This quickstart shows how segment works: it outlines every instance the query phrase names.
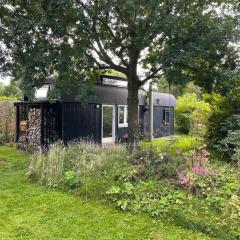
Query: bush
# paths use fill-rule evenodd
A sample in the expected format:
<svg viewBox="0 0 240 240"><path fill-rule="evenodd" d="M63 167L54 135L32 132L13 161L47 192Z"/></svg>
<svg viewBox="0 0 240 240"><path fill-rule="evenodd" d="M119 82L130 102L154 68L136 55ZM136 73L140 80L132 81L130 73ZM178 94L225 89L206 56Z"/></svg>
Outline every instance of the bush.
<svg viewBox="0 0 240 240"><path fill-rule="evenodd" d="M206 139L210 146L227 155L231 158L236 161L236 156L234 156L235 152L240 145L240 139L239 135L240 131L240 115L234 113L233 104L231 106L231 101L226 97L222 96L219 94L214 93L210 95L206 94L204 97L211 105L212 110L207 126L207 130Z"/></svg>
<svg viewBox="0 0 240 240"><path fill-rule="evenodd" d="M141 149L138 149L140 150L134 152L130 158L130 162L133 167L134 167L135 171L135 178L142 180L151 179L173 178L175 178L180 170L185 168L185 162L183 158L179 156L171 157L171 156L164 153L158 149L154 149L145 148Z"/></svg>
<svg viewBox="0 0 240 240"><path fill-rule="evenodd" d="M82 186L81 190L87 191L88 194L94 194L92 188L96 187L95 192L97 194L101 192L101 188L105 188L105 185L109 185L113 179L113 175L118 171L116 170L126 169L128 159L127 157L127 150L122 146L112 146L102 147L91 142L78 141L80 142L71 142L68 146L64 146L61 142L52 145L47 153L39 152L33 156L30 166L31 175L36 178L37 178L40 183L49 187L67 188L70 189Z"/></svg>
<svg viewBox="0 0 240 240"><path fill-rule="evenodd" d="M239 209L240 203L240 183L238 170L229 165L220 166L210 162L210 156L205 145L188 153L180 153L175 157L170 158L167 154L155 149L139 149L130 154L124 147L119 145L102 147L90 142L71 142L67 147L60 142L53 145L46 154L40 152L33 156L30 167L30 175L49 187L56 187L65 190L73 190L87 198L92 198L110 202L121 210L139 213L143 212L155 217L161 217L176 224L176 219L180 219L178 223L183 226L192 224L205 232L222 239L227 235L229 239L238 239L240 235Z"/></svg>
<svg viewBox="0 0 240 240"><path fill-rule="evenodd" d="M15 141L16 124L15 119L16 119L15 114L15 109L12 101L0 101L0 145L3 144L16 142Z"/></svg>
<svg viewBox="0 0 240 240"><path fill-rule="evenodd" d="M206 125L211 109L210 110L210 105L203 100L198 99L196 94L187 94L178 98L177 103L177 105L175 109L175 118L177 127L180 132L187 134L191 133L194 134L204 135L206 131Z"/></svg>
<svg viewBox="0 0 240 240"><path fill-rule="evenodd" d="M67 189L74 189L78 187L79 187L79 179L78 181L77 176L75 172L71 171L68 171L64 173L64 185L65 185Z"/></svg>
<svg viewBox="0 0 240 240"><path fill-rule="evenodd" d="M174 211L180 210L186 197L183 191L177 189L171 188L167 188L167 184L163 182L147 181L142 181L136 184L133 184L129 182L124 182L118 186L112 186L106 193L109 197L114 203L117 207L123 210L131 210L135 212L143 212L151 214L153 216L158 216Z"/></svg>
<svg viewBox="0 0 240 240"><path fill-rule="evenodd" d="M37 154L33 155L32 160L30 165L30 169L31 175L35 176L40 182L40 183L49 187L59 187L62 183L64 179L65 167L66 163L65 158L66 160L66 149L62 142L58 142L60 143L53 144L50 148L46 156L44 152L40 151Z"/></svg>
<svg viewBox="0 0 240 240"><path fill-rule="evenodd" d="M188 154L179 156L185 164L180 167L178 176L165 175L161 177L160 169L164 166L157 156L153 152L145 153L143 159L140 152L135 153L132 159L133 166L128 172L129 174L116 178L117 182L109 188L106 192L109 199L115 206L124 211L144 212L156 217L162 217L176 221L177 218L182 219L180 224L186 225L192 223L201 228L205 232L221 239L227 235L229 239L235 239L240 237L240 224L239 219L240 201L240 185L239 176L234 168L229 166L222 166L211 164L209 160L210 154L204 145L198 149L194 149ZM137 159L141 160L137 165ZM180 171L181 167L185 170Z"/></svg>
<svg viewBox="0 0 240 240"><path fill-rule="evenodd" d="M226 137L227 133L228 126L223 123L232 115L232 107L229 102L227 98L227 97L221 95L216 93L211 93L213 94L205 94L204 97L205 101L207 101L210 105L212 110L208 120L207 127L206 139L211 145L212 146L219 143L222 139Z"/></svg>

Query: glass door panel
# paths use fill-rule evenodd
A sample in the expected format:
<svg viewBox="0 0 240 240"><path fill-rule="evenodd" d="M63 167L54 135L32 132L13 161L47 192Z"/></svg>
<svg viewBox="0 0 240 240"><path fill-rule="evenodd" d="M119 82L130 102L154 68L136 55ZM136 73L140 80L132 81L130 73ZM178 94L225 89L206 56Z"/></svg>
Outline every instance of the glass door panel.
<svg viewBox="0 0 240 240"><path fill-rule="evenodd" d="M113 106L105 106L107 105L103 106L102 111L103 116L102 117L102 133L103 138L107 138L112 139L113 137Z"/></svg>

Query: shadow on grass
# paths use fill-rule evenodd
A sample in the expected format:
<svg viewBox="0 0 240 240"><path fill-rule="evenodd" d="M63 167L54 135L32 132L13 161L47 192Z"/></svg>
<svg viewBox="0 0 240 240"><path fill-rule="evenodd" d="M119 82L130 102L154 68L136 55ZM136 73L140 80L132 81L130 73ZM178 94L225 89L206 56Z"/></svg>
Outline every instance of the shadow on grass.
<svg viewBox="0 0 240 240"><path fill-rule="evenodd" d="M170 215L172 220L170 221L173 225L181 227L186 229L191 230L195 232L200 232L209 236L209 237L213 237L217 239L228 240L234 240L235 238L229 234L228 230L226 227L225 229L221 228L217 228L208 222L204 223L204 219L199 220L199 221L192 219L190 219L185 216L181 215L177 213L171 213Z"/></svg>

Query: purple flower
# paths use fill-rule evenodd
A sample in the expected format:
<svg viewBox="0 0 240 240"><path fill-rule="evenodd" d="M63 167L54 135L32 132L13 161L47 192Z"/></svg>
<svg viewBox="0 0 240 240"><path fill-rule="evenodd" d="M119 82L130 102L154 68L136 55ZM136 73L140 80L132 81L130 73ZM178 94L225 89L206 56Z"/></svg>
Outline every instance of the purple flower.
<svg viewBox="0 0 240 240"><path fill-rule="evenodd" d="M179 183L182 185L187 186L192 184L192 180L184 173L179 173Z"/></svg>
<svg viewBox="0 0 240 240"><path fill-rule="evenodd" d="M209 172L208 168L204 167L193 167L192 170L192 172L198 175L205 176L209 174Z"/></svg>

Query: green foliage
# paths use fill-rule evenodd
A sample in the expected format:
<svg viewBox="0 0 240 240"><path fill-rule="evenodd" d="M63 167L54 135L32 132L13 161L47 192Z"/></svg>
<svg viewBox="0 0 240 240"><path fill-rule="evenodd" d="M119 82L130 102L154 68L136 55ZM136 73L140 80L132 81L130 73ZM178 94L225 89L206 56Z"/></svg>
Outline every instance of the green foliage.
<svg viewBox="0 0 240 240"><path fill-rule="evenodd" d="M21 96L21 92L16 82L12 81L11 81L10 85L8 85L4 87L2 92L2 96L16 98Z"/></svg>
<svg viewBox="0 0 240 240"><path fill-rule="evenodd" d="M134 185L129 182L124 182L119 186L112 186L106 193L110 198L116 205L118 207L123 210L130 210L136 212L143 212L151 214L153 216L160 216L167 213L171 211L179 210L182 205L185 198L185 194L179 190L170 188L169 190L166 186L166 183L162 182L151 182L153 181L142 182L142 181Z"/></svg>
<svg viewBox="0 0 240 240"><path fill-rule="evenodd" d="M79 184L75 190L77 195L86 199L91 198L91 203L96 200L100 200L104 202L109 201L120 209L137 213L146 213L155 217L156 222L163 221L165 225L168 224L181 227L183 233L174 234L176 230L169 232L170 239L178 239L182 234L192 230L198 235L200 239L237 239L239 236L239 220L238 215L240 190L239 187L239 171L234 167L224 163L221 165L217 161L211 163L211 155L208 162L205 161L207 156L201 149L188 153L180 153L190 150L192 145L197 145L196 140L188 136L177 136L178 141L174 141L170 142L165 139L157 140L148 153L146 147L142 150L130 154L121 146L116 146L100 147L92 143L79 142L73 143L66 147L59 143L54 146L55 150L51 149L51 154L38 156L42 159L37 161L33 155L30 170L31 176L35 176L40 182L42 178L38 169L42 169L42 161L47 165L47 161L51 162L46 170L50 178L43 174L44 179L58 179L58 184L54 185L42 180L42 183L52 187L56 187L64 189L73 189L65 185L66 175L70 183L75 182L77 180ZM157 161L162 158L162 152L164 156L170 154L173 158L177 157L181 158L183 170L190 171L190 163L194 162L194 168L199 162L204 167L208 168L209 172L214 171L214 175L203 176L193 171L198 191L190 191L180 184L178 176L169 174L163 175L159 174L161 164L165 164L164 161ZM79 208L79 200L73 203L73 211ZM189 239L198 239L198 238L191 234L182 236L185 240L188 235ZM64 199L59 200L63 205L69 196L65 196ZM13 155L12 149L8 154L3 156L6 158ZM159 171L155 171L151 166L156 166ZM43 192L52 193L52 191L48 190ZM177 148L183 146L183 151ZM55 162L59 162L60 166L56 165ZM65 166L63 171L61 165ZM60 172L62 177L58 178ZM157 174L153 176L146 174ZM69 204L67 208L69 212ZM182 171L179 167L179 172Z"/></svg>
<svg viewBox="0 0 240 240"><path fill-rule="evenodd" d="M117 178L117 183L108 189L106 193L110 200L120 209L125 211L128 210L136 212L144 212L156 217L171 218L175 221L179 218L187 218L186 223L194 220L199 214L198 225L203 231L218 238L225 239L226 235L230 239L237 239L240 235L239 208L240 187L239 186L239 175L238 170L226 165L220 166L209 162L210 155L205 146L196 150L195 148L191 153L182 155L182 159L185 163L184 171L179 170L179 176L165 175L162 179L152 180L153 176L149 176L142 180L136 177L139 170L139 166L135 165L135 172L132 168L129 177ZM152 169L150 165L144 165L145 172L149 172L146 168ZM156 177L157 171L152 173Z"/></svg>
<svg viewBox="0 0 240 240"><path fill-rule="evenodd" d="M1 6L1 28L3 33L0 40L6 45L6 49L12 51L13 62L7 61L6 52L2 48L3 65L13 64L13 73L18 79L22 79L24 88L30 88L31 84L39 84L44 78L56 74L61 82L66 77L68 82L77 81L77 76L82 76L85 81L83 72L86 68L113 69L126 74L133 59L137 60L142 57L141 66L148 73L152 73L154 77L159 77L159 71L163 70L166 76L173 82L180 81L185 82L190 77L198 80L203 85L212 85L216 77L220 75L222 65L226 68L234 67L235 51L228 44L237 33L236 29L238 13L234 3L222 1L213 1L201 3L194 1L187 3L182 0L169 3L162 1L153 0L149 2L131 0L113 1L109 3L104 1L98 2L92 1L80 2L70 1L46 3L42 0L36 3L22 2L15 3L11 0L3 0ZM231 5L235 15L223 10ZM222 14L218 14L219 9L222 10ZM36 32L36 27L42 30ZM18 36L13 39L9 36ZM211 8L212 4L216 7ZM120 61L111 60L116 59Z"/></svg>
<svg viewBox="0 0 240 240"><path fill-rule="evenodd" d="M240 127L239 102L238 93L234 90L238 89L239 79L233 78L234 79L228 83L232 87L227 90L227 96L225 97L219 94L214 93L211 95L205 95L204 98L210 103L212 110L208 123L207 128L207 132L206 136L211 145L219 151L228 154L231 158L235 151L239 146L240 141L239 136Z"/></svg>
<svg viewBox="0 0 240 240"><path fill-rule="evenodd" d="M123 146L111 147L100 147L99 145L89 142L79 141L81 142L73 142L66 147L60 142L53 145L49 150L46 155L41 152L37 153L32 158L30 168L33 176L39 180L41 184L46 185L49 187L68 188L76 188L82 186L79 190L90 197L98 195L99 191L97 188L105 188L107 184L109 186L113 180L115 171L126 168L128 158L126 158L127 154L127 150ZM93 189L95 185L97 189Z"/></svg>
<svg viewBox="0 0 240 240"><path fill-rule="evenodd" d="M159 221L159 225L147 216L141 215L138 216L130 213L122 213L112 208L111 206L102 204L97 201L87 201L83 197L65 193L57 190L46 189L26 179L25 173L31 156L23 152L18 151L13 147L6 147L0 146L0 177L1 181L0 188L0 223L8 222L7 226L0 224L0 239L14 240L19 239L34 240L39 239L43 240L52 239L78 239L91 240L95 239L102 240L111 239L118 240L147 240L153 233L166 236L168 239L177 240L185 235L189 236L188 240L195 239L201 240L197 233L170 225L164 223ZM167 228L158 227L163 225ZM173 231L176 236L172 237Z"/></svg>
<svg viewBox="0 0 240 240"><path fill-rule="evenodd" d="M145 180L153 178L154 179L160 179L166 177L176 177L180 169L182 169L184 164L184 161L180 158L176 156L172 157L163 152L158 149L152 149L146 148L134 152L132 156L131 157L130 161L133 166L135 170L134 172L135 176L135 178L139 180L140 179L144 181Z"/></svg>
<svg viewBox="0 0 240 240"><path fill-rule="evenodd" d="M155 141L149 142L143 142L141 145L143 149L149 148L157 152L161 152L170 156L174 158L176 157L178 153L182 153L189 152L191 149L199 147L203 144L203 141L195 136L192 136L180 134L178 135L174 135L169 138L170 137L165 137L158 139L153 140Z"/></svg>
<svg viewBox="0 0 240 240"><path fill-rule="evenodd" d="M233 161L235 161L240 169L240 148L238 147L236 148L235 149L234 153L232 157Z"/></svg>
<svg viewBox="0 0 240 240"><path fill-rule="evenodd" d="M4 88L3 82L2 84L0 81L0 96L3 96Z"/></svg>
<svg viewBox="0 0 240 240"><path fill-rule="evenodd" d="M187 94L178 98L177 103L177 105L175 109L175 115L176 123L177 127L180 132L188 134L189 133L196 134L200 134L198 135L203 136L205 134L206 128L206 124L211 110L209 104L202 100L197 99L197 98L196 94Z"/></svg>
<svg viewBox="0 0 240 240"><path fill-rule="evenodd" d="M65 185L67 189L73 189L78 187L79 186L79 182L77 178L76 173L72 171L68 171L64 173L64 185Z"/></svg>
<svg viewBox="0 0 240 240"><path fill-rule="evenodd" d="M34 92L34 87L38 87L42 85L45 80L51 78L55 83L54 96L59 96L59 92L63 95L67 95L80 100L85 100L89 95L93 79L89 76L94 72L93 65L88 65L85 53L87 42L87 36L83 36L83 28L77 28L78 23L82 26L81 14L72 1L54 2L47 4L43 1L39 1L34 3L26 2L15 3L14 1L3 0L0 7L1 16L0 14L1 22L0 29L5 29L0 40L5 43L6 52L11 52L12 62L4 61L5 65L10 65L10 70L15 80L19 81L21 89L27 95L31 98ZM37 32L36 29L42 29ZM8 36L17 36L15 38ZM11 6L10 8L5 6Z"/></svg>
<svg viewBox="0 0 240 240"><path fill-rule="evenodd" d="M21 92L16 82L11 81L10 85L4 86L4 85L0 83L0 101L3 100L17 100L17 98L21 96Z"/></svg>
<svg viewBox="0 0 240 240"><path fill-rule="evenodd" d="M55 81L55 96L61 94L71 96L76 99L84 101L88 100L89 90L92 86L92 80L89 76L91 72L106 69L112 69L126 75L129 82L129 93L134 99L129 102L129 135L130 147L137 139L137 95L139 88L151 79L158 79L163 75L169 83L176 83L185 84L190 81L194 81L209 91L214 88L215 83L221 81L226 70L233 71L236 67L237 52L229 43L239 34L238 27L238 21L239 13L235 7L235 3L216 0L208 1L188 1L182 0L169 2L156 0L147 1L143 0L83 1L51 1L47 4L45 0L40 0L36 2L22 1L2 0L0 5L1 31L0 41L6 46L6 52L10 52L12 60L10 62L12 73L15 79L20 81L21 89L31 97L33 97L33 89L42 85L45 80L50 78ZM137 69L142 68L143 77L139 75ZM9 63L3 53L4 63ZM223 11L228 7L232 11Z"/></svg>
<svg viewBox="0 0 240 240"><path fill-rule="evenodd" d="M0 96L0 101L17 101L17 99L18 98L14 97Z"/></svg>
<svg viewBox="0 0 240 240"><path fill-rule="evenodd" d="M222 123L230 116L232 111L232 107L227 98L227 97L221 95L216 93L212 93L210 96L210 94L206 94L205 93L204 98L210 105L212 110L208 120L207 127L207 132L206 137L208 141L214 144L218 143L218 142L226 136L226 130L222 129Z"/></svg>
<svg viewBox="0 0 240 240"><path fill-rule="evenodd" d="M114 76L121 77L126 79L128 77L126 75L122 73L112 69L108 69L110 70L106 70L102 73L112 76Z"/></svg>
<svg viewBox="0 0 240 240"><path fill-rule="evenodd" d="M238 116L234 116L228 119L224 122L223 128L225 127L225 128L227 132L226 137L220 141L219 142L216 146L219 151L229 154L231 156L232 156L236 149L240 147L240 115L236 115ZM232 127L236 127L237 129L232 128ZM225 130L221 130L223 131Z"/></svg>
<svg viewBox="0 0 240 240"><path fill-rule="evenodd" d="M6 98L7 97L1 98L0 96L0 145L6 144L9 143L14 143L15 141L16 126L15 119L15 111L13 99L8 97ZM2 102L1 100L2 98Z"/></svg>

